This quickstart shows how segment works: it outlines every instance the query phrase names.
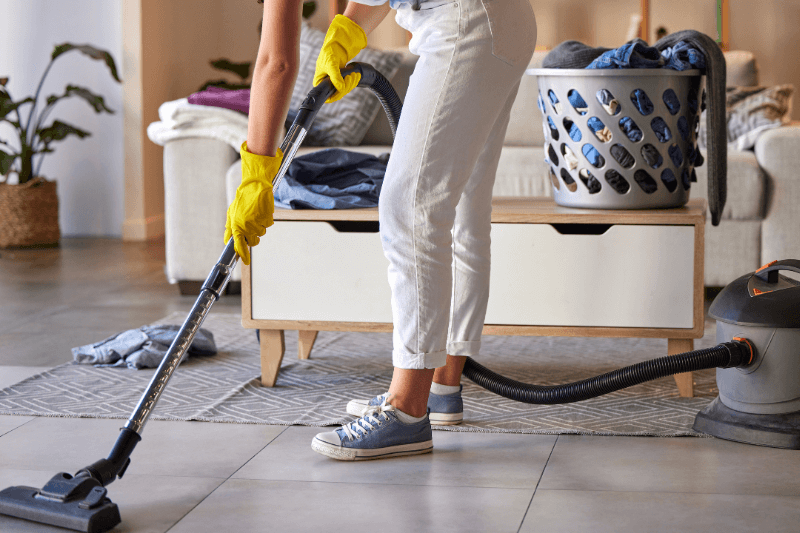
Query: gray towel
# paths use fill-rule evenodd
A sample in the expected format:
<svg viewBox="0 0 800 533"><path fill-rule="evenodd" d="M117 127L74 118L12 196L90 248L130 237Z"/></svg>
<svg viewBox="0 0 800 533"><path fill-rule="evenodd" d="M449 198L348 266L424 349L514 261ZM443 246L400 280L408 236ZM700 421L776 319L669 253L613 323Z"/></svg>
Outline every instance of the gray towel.
<svg viewBox="0 0 800 533"><path fill-rule="evenodd" d="M684 30L669 35L656 42L654 46L660 50L673 46L681 41L685 41L704 54L706 61L706 87L708 102L707 108L708 174L708 195L709 207L712 217L712 226L718 226L726 200L727 192L726 180L727 176L727 136L726 113L726 63L724 55L718 44L710 36L694 30Z"/></svg>
<svg viewBox="0 0 800 533"><path fill-rule="evenodd" d="M136 369L157 367L160 363L181 327L174 325L160 325L158 326L145 326L120 333L93 344L72 348L73 358L76 363L91 364L99 367L104 366L125 366ZM189 355L215 355L217 351L212 332L202 328L197 331L192 343L183 358L181 362Z"/></svg>
<svg viewBox="0 0 800 533"><path fill-rule="evenodd" d="M551 50L543 60L542 67L547 68L578 69L586 68L595 59L610 49L601 47L595 48L590 47L582 42L570 40L562 42Z"/></svg>

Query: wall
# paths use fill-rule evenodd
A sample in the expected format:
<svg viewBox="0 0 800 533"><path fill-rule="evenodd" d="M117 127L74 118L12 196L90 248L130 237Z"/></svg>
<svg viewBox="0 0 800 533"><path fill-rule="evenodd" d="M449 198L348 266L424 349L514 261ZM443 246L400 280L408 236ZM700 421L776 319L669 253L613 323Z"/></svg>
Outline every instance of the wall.
<svg viewBox="0 0 800 533"><path fill-rule="evenodd" d="M63 235L120 236L123 216L123 87L114 80L103 62L93 60L76 51L70 51L57 59L45 80L40 97L41 103L50 94L62 94L67 84L82 86L104 97L106 104L115 114L96 114L83 99L75 97L59 101L46 123L56 119L91 133L90 137L83 139L71 136L50 146L56 151L45 156L40 173L48 178L57 180L60 203L60 224ZM121 1L75 0L0 0L0 77L10 77L8 88L14 100L33 96L55 45L61 43L90 44L110 52L115 60L120 77L124 79L125 73L122 64ZM14 130L4 123L0 128L0 138L10 140ZM31 106L24 106L23 117L27 117Z"/></svg>
<svg viewBox="0 0 800 533"><path fill-rule="evenodd" d="M749 50L755 53L759 68L760 83L767 86L789 83L795 86L793 120L800 120L800 51L800 0L761 0L757 2L746 0L730 0L731 23L730 21L731 48Z"/></svg>
<svg viewBox="0 0 800 533"><path fill-rule="evenodd" d="M226 58L236 62L252 61L255 57L259 39L258 28L263 8L255 2L223 2L216 0L125 0L124 17L126 62L131 71L137 74L125 88L130 113L126 113L126 194L123 238L130 240L149 239L164 234L163 148L150 141L146 135L147 125L158 120L158 109L162 103L186 97L197 90L208 80L221 78L236 79L213 69L208 62L213 59Z"/></svg>

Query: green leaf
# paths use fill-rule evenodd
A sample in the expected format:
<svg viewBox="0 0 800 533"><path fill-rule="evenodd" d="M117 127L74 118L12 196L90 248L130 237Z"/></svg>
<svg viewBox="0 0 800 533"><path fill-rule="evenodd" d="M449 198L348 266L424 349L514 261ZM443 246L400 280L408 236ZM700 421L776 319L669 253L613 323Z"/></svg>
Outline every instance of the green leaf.
<svg viewBox="0 0 800 533"><path fill-rule="evenodd" d="M302 13L302 17L307 19L311 17L316 10L316 1L307 1L303 2Z"/></svg>
<svg viewBox="0 0 800 533"><path fill-rule="evenodd" d="M211 60L210 62L211 66L216 69L232 72L238 75L243 80L247 78L250 72L251 62L239 63L233 63L227 59Z"/></svg>
<svg viewBox="0 0 800 533"><path fill-rule="evenodd" d="M75 135L81 138L84 138L91 135L90 133L79 129L75 127L56 120L52 125L39 131L39 137L46 145L54 141L59 141L64 139L70 135Z"/></svg>
<svg viewBox="0 0 800 533"><path fill-rule="evenodd" d="M250 84L232 84L223 79L218 80L214 80L208 81L202 86L198 90L198 92L206 90L206 89L211 86L231 90L247 89L251 88Z"/></svg>
<svg viewBox="0 0 800 533"><path fill-rule="evenodd" d="M83 99L93 107L96 113L104 111L113 115L114 112L110 109L106 107L103 97L95 94L85 88L71 85L68 85L64 97L77 96Z"/></svg>
<svg viewBox="0 0 800 533"><path fill-rule="evenodd" d="M0 150L0 175L4 176L8 174L12 165L18 154L10 154L4 151L5 150Z"/></svg>
<svg viewBox="0 0 800 533"><path fill-rule="evenodd" d="M53 61L62 54L71 50L77 50L93 59L104 61L110 70L113 77L117 82L122 82L118 76L116 66L113 58L109 52L94 47L90 45L76 45L69 43L63 43L59 45L56 45L51 56Z"/></svg>
<svg viewBox="0 0 800 533"><path fill-rule="evenodd" d="M6 91L0 91L0 119L5 118L8 114L17 109L21 106L27 103L32 103L35 101L30 97L26 98L19 102L13 102Z"/></svg>

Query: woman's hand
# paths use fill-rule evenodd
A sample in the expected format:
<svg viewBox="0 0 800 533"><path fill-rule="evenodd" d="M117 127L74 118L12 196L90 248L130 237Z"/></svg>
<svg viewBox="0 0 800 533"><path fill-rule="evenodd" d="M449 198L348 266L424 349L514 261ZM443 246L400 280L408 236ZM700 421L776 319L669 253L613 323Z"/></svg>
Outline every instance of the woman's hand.
<svg viewBox="0 0 800 533"><path fill-rule="evenodd" d="M344 15L336 15L327 32L317 61L313 84L318 85L326 76L330 78L337 91L325 102L330 103L340 99L358 85L361 75L357 72L343 78L340 71L351 60L367 45L367 39L365 31L354 21Z"/></svg>
<svg viewBox="0 0 800 533"><path fill-rule="evenodd" d="M283 156L279 148L273 157L254 154L247 151L247 142L243 142L240 151L242 162L242 182L237 189L235 198L228 208L224 243L233 237L235 250L245 265L250 265L250 247L257 245L269 226L273 225L274 202L272 182L280 167Z"/></svg>

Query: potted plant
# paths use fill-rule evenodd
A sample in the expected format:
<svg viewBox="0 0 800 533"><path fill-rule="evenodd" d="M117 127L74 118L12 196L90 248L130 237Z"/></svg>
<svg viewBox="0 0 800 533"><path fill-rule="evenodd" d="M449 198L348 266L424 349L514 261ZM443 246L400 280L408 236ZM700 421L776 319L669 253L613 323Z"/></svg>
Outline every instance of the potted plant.
<svg viewBox="0 0 800 533"><path fill-rule="evenodd" d="M54 119L48 126L44 123L56 104L64 98L75 97L83 98L97 113L114 113L105 105L104 98L83 87L68 84L63 94L47 96L44 107L37 111L41 89L45 78L55 60L65 53L76 50L93 59L104 61L116 81L120 82L113 57L106 51L87 45L64 43L55 46L34 96L14 101L8 90L8 77L0 78L0 123L9 123L16 134L16 146L0 137L0 248L27 246L57 246L60 236L58 221L58 200L55 181L49 181L39 174L44 156L54 151L51 145L72 135L83 139L91 133ZM26 117L22 111L25 105L31 105ZM12 183L9 177L16 174L16 183Z"/></svg>

